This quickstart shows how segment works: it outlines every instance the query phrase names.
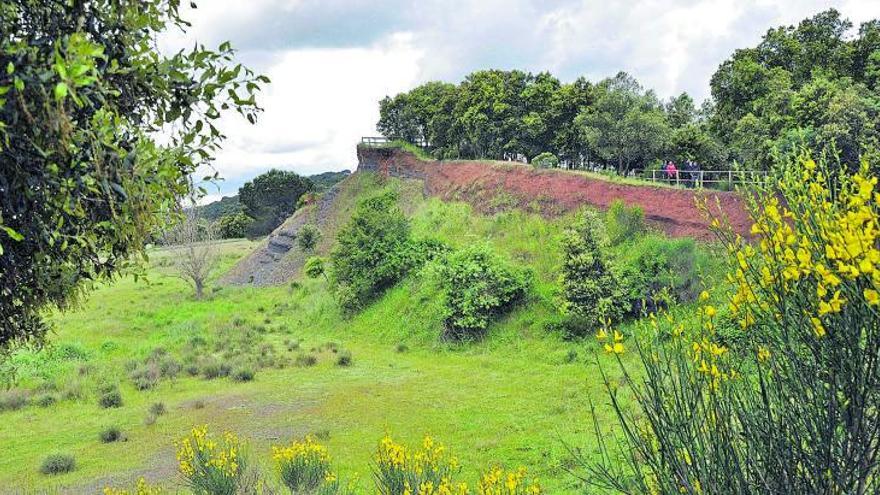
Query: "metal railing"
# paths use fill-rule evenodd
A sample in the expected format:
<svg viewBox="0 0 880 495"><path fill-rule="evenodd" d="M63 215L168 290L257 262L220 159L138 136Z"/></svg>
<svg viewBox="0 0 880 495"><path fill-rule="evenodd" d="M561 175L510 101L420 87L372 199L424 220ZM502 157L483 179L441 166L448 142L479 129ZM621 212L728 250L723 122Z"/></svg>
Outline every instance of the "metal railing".
<svg viewBox="0 0 880 495"><path fill-rule="evenodd" d="M391 140L383 136L366 136L361 138L361 144L367 147L378 148L387 147L393 144L395 140ZM420 140L411 144L423 148L427 148L428 144L424 140Z"/></svg>
<svg viewBox="0 0 880 495"><path fill-rule="evenodd" d="M720 170L701 170L693 171L679 170L671 174L662 169L635 171L634 177L651 182L662 183L684 187L719 189L732 189L737 185L751 185L764 183L769 174L765 171Z"/></svg>

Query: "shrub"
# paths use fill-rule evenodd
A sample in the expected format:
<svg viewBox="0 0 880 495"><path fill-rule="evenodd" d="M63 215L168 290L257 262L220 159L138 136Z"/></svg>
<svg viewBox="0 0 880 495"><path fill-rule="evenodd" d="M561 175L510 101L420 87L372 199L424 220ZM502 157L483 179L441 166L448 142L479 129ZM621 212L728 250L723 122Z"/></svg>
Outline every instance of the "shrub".
<svg viewBox="0 0 880 495"><path fill-rule="evenodd" d="M101 392L98 402L102 408L117 408L123 406L123 400L120 392L114 384L113 386L105 387Z"/></svg>
<svg viewBox="0 0 880 495"><path fill-rule="evenodd" d="M554 168L558 167L559 163L559 159L553 154L549 152L543 152L536 156L532 160L532 165L537 168Z"/></svg>
<svg viewBox="0 0 880 495"><path fill-rule="evenodd" d="M454 482L461 469L455 457L441 444L434 441L432 437L426 435L420 449L411 449L394 441L390 436L386 435L380 442L374 457L373 473L378 495L397 495L414 491L412 487L429 486L437 491L429 491L432 495L442 493L468 493L465 488Z"/></svg>
<svg viewBox="0 0 880 495"><path fill-rule="evenodd" d="M166 406L161 402L158 402L151 404L149 410L150 414L157 416L164 415L167 411Z"/></svg>
<svg viewBox="0 0 880 495"><path fill-rule="evenodd" d="M353 360L351 352L347 350L344 350L338 354L336 362L337 366L343 367L347 367L353 365Z"/></svg>
<svg viewBox="0 0 880 495"><path fill-rule="evenodd" d="M40 470L41 474L51 475L67 473L72 471L76 468L76 463L73 456L65 454L53 454L46 457L41 465Z"/></svg>
<svg viewBox="0 0 880 495"><path fill-rule="evenodd" d="M102 443L110 443L125 440L124 436L120 428L113 426L114 427L109 427L103 430L99 433L99 438Z"/></svg>
<svg viewBox="0 0 880 495"><path fill-rule="evenodd" d="M617 262L620 289L624 298L629 302L628 314L646 314L666 307L670 304L692 301L697 295L699 281L696 269L696 249L693 239L667 239L656 236L647 236L637 241L621 255Z"/></svg>
<svg viewBox="0 0 880 495"><path fill-rule="evenodd" d="M408 351L409 349L407 345L403 343L398 343L395 347L395 351L398 353L404 353Z"/></svg>
<svg viewBox="0 0 880 495"><path fill-rule="evenodd" d="M475 338L482 335L494 318L506 312L525 296L528 285L528 275L524 271L515 269L484 245L469 248L452 254L447 257L441 271L441 287L445 302L445 320L446 336L457 340Z"/></svg>
<svg viewBox="0 0 880 495"><path fill-rule="evenodd" d="M222 216L218 221L217 228L218 235L223 239L242 238L247 236L249 228L253 219L243 212L238 212L234 214Z"/></svg>
<svg viewBox="0 0 880 495"><path fill-rule="evenodd" d="M26 391L19 389L10 389L12 390L0 391L0 411L11 411L20 409L27 405L29 399L29 395Z"/></svg>
<svg viewBox="0 0 880 495"><path fill-rule="evenodd" d="M326 261L323 257L312 256L306 260L304 267L304 273L310 278L316 278L320 276L326 276Z"/></svg>
<svg viewBox="0 0 880 495"><path fill-rule="evenodd" d="M358 205L348 224L341 229L337 237L337 245L331 254L332 268L331 279L337 299L344 310L348 312L356 311L403 277L410 267L410 225L397 204L397 195L389 192L366 199Z"/></svg>
<svg viewBox="0 0 880 495"><path fill-rule="evenodd" d="M227 432L220 438L215 438L207 431L207 426L193 428L189 435L176 443L179 471L186 485L195 493L206 493L214 495L236 495L246 483L245 475L248 464L247 459L242 450L242 446L234 434Z"/></svg>
<svg viewBox="0 0 880 495"><path fill-rule="evenodd" d="M161 374L159 367L156 363L150 362L135 368L129 375L133 382L136 389L143 391L154 388L158 384Z"/></svg>
<svg viewBox="0 0 880 495"><path fill-rule="evenodd" d="M290 445L281 447L277 446L272 446L272 455L275 462L281 479L285 486L293 493L313 493L328 477L332 476L330 468L330 459L326 447L316 442L310 436L301 441L294 441Z"/></svg>
<svg viewBox="0 0 880 495"><path fill-rule="evenodd" d="M701 493L751 494L760 486L763 493L868 493L878 491L877 447L880 443L880 375L876 371L876 358L880 353L880 292L880 204L875 193L878 178L869 172L867 163L853 176L804 157L781 168L775 182L757 189L750 201L754 240L746 241L718 222L718 232L728 253L730 286L725 287L731 316L745 331L732 350L719 343L717 311L709 294L700 294L699 325L672 333L673 339L638 342L637 368L627 362L624 383L606 383L623 434L620 449L603 449L584 462L591 483L621 493ZM638 412L617 402L618 389L633 390ZM654 332L666 332L660 323Z"/></svg>
<svg viewBox="0 0 880 495"><path fill-rule="evenodd" d="M632 240L643 234L646 230L643 209L637 206L628 207L621 199L615 199L610 205L605 215L606 229L609 241L613 245L617 245L625 241Z"/></svg>
<svg viewBox="0 0 880 495"><path fill-rule="evenodd" d="M253 380L255 376L255 372L252 368L248 367L242 367L235 370L232 374L232 380L240 382L248 382Z"/></svg>
<svg viewBox="0 0 880 495"><path fill-rule="evenodd" d="M500 467L494 467L481 475L479 480L477 494L480 495L493 495L497 494L512 495L541 495L543 491L539 484L535 481L528 478L526 469L520 467L518 470L506 471Z"/></svg>
<svg viewBox="0 0 880 495"><path fill-rule="evenodd" d="M46 393L36 397L35 404L41 407L48 407L56 403L57 399L56 395L50 393Z"/></svg>
<svg viewBox="0 0 880 495"><path fill-rule="evenodd" d="M105 487L103 491L103 495L160 495L163 491L157 486L153 486L147 483L145 479L142 477L137 480L135 487L131 490L123 489L118 489L110 487Z"/></svg>
<svg viewBox="0 0 880 495"><path fill-rule="evenodd" d="M297 243L300 249L305 252L312 252L320 241L321 237L321 231L313 224L306 224L301 227L297 233Z"/></svg>
<svg viewBox="0 0 880 495"><path fill-rule="evenodd" d="M572 227L566 229L563 239L563 264L560 284L562 295L561 307L566 320L562 326L568 337L583 336L594 331L600 327L620 319L627 308L625 302L620 301L617 281L611 268L611 264L604 249L606 239L602 224L596 214L589 210L583 210Z"/></svg>
<svg viewBox="0 0 880 495"><path fill-rule="evenodd" d="M295 365L301 367L309 367L313 366L317 364L317 358L315 355L311 354L300 353L295 360Z"/></svg>

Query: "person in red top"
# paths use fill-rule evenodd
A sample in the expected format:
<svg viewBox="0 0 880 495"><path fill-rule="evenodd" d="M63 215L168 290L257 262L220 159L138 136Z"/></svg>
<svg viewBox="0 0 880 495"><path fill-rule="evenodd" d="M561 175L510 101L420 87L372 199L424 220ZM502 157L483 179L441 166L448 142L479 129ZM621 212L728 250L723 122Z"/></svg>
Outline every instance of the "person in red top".
<svg viewBox="0 0 880 495"><path fill-rule="evenodd" d="M668 178L670 182L674 181L677 177L678 171L673 161L668 161L665 170Z"/></svg>

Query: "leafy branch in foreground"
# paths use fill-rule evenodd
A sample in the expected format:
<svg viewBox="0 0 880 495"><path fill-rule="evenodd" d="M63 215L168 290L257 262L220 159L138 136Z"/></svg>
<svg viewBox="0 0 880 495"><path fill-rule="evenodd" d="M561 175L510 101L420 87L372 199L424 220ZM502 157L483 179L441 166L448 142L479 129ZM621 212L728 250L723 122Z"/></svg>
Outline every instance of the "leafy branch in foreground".
<svg viewBox="0 0 880 495"><path fill-rule="evenodd" d="M636 340L639 371L624 370L625 393L605 380L621 428L618 448L601 442L604 432L595 424L600 440L599 461L583 461L586 482L622 493L805 493L875 493L879 488L877 466L880 449L880 295L880 196L866 162L856 174L834 171L804 155L781 171L777 181L751 198L753 240L747 241L715 223L729 253L731 293L725 317L711 304L708 292L701 296L700 327L687 328L669 317L652 318L651 342ZM743 336L725 345L718 329L723 325L737 325ZM622 406L630 393L638 406L635 410Z"/></svg>
<svg viewBox="0 0 880 495"><path fill-rule="evenodd" d="M107 0L56 2L33 0L3 0L0 4L0 300L0 349L14 344L40 343L47 328L41 316L46 309L67 307L95 281L106 278L135 263L158 229L180 214L180 204L194 189L190 176L201 165L209 163L224 137L215 124L223 111L231 108L253 123L260 110L254 98L267 79L234 62L234 52L227 42L210 51L201 45L167 56L157 50L156 37L167 29L185 29L188 25L179 13L179 0Z"/></svg>

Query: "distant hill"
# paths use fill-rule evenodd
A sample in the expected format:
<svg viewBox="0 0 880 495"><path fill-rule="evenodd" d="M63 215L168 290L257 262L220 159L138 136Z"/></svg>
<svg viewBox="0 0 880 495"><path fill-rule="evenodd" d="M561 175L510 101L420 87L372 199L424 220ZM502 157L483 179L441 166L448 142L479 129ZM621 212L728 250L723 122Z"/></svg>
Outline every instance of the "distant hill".
<svg viewBox="0 0 880 495"><path fill-rule="evenodd" d="M315 185L316 189L316 192L321 193L325 191L351 174L350 170L344 170L339 172L326 172L310 176L309 177Z"/></svg>
<svg viewBox="0 0 880 495"><path fill-rule="evenodd" d="M200 207L202 217L210 221L214 221L224 216L233 215L238 212L243 211L243 207L240 202L237 194L230 196L225 196L218 200ZM325 192L337 183L350 175L352 171L346 170L336 172L326 172L309 176L307 177L314 183L316 192L321 193Z"/></svg>

